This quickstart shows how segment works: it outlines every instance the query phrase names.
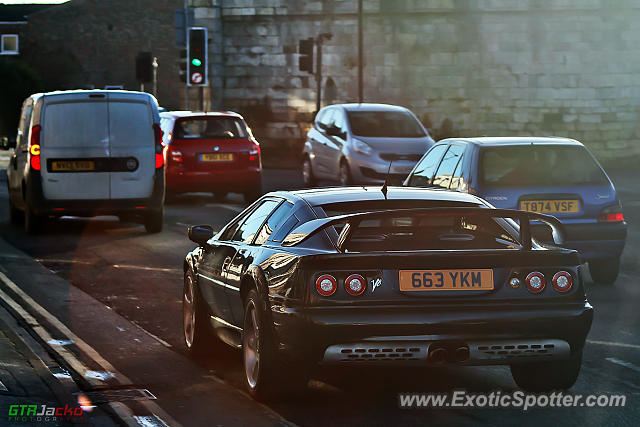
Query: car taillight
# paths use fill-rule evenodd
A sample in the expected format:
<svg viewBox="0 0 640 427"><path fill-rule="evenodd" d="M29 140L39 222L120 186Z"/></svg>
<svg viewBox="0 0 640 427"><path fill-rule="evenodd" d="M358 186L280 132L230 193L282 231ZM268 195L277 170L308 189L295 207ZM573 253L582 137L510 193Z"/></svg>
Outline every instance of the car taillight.
<svg viewBox="0 0 640 427"><path fill-rule="evenodd" d="M30 141L29 145L30 161L31 168L35 170L41 170L41 160L40 155L41 151L40 144L40 139L41 125L36 125L32 127Z"/></svg>
<svg viewBox="0 0 640 427"><path fill-rule="evenodd" d="M158 124L154 124L153 127L154 132L155 148L155 168L162 168L164 164L163 151L163 147L162 142L163 132Z"/></svg>
<svg viewBox="0 0 640 427"><path fill-rule="evenodd" d="M256 142L254 146L254 148L253 146L249 152L249 162L253 164L259 164L260 162L260 154L261 152L260 147Z"/></svg>
<svg viewBox="0 0 640 427"><path fill-rule="evenodd" d="M542 292L544 289L546 284L544 275L539 272L532 272L527 275L525 280L526 282L527 289L531 292L536 294Z"/></svg>
<svg viewBox="0 0 640 427"><path fill-rule="evenodd" d="M366 281L363 276L357 274L349 275L345 281L345 288L347 292L351 295L356 296L360 295L365 292L366 286Z"/></svg>
<svg viewBox="0 0 640 427"><path fill-rule="evenodd" d="M559 292L568 292L571 288L573 283L571 274L565 271L559 271L554 275L552 280L554 288Z"/></svg>
<svg viewBox="0 0 640 427"><path fill-rule="evenodd" d="M170 158L172 162L181 163L183 162L183 155L181 151L175 150L171 150L170 148L169 152L170 154Z"/></svg>
<svg viewBox="0 0 640 427"><path fill-rule="evenodd" d="M336 292L337 288L337 281L333 276L328 274L324 274L317 278L315 283L316 289L319 294L323 296L328 296L332 295Z"/></svg>
<svg viewBox="0 0 640 427"><path fill-rule="evenodd" d="M598 221L603 222L623 222L624 218L621 205L618 204L604 208L599 214Z"/></svg>

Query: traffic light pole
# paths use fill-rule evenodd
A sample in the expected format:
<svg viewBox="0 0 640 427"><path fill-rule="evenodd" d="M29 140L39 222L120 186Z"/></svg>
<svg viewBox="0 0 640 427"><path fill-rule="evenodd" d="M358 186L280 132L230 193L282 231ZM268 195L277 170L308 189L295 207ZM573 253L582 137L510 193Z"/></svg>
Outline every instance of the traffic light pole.
<svg viewBox="0 0 640 427"><path fill-rule="evenodd" d="M188 43L189 30L188 21L188 0L184 0L184 6L185 28L185 42ZM189 110L189 96L188 75L186 75L185 84L185 96L186 110ZM185 72L188 74L188 63L187 68ZM188 52L186 61L188 61Z"/></svg>
<svg viewBox="0 0 640 427"><path fill-rule="evenodd" d="M318 37L316 40L316 71L315 75L317 96L316 97L316 114L320 110L321 106L322 79L322 37Z"/></svg>

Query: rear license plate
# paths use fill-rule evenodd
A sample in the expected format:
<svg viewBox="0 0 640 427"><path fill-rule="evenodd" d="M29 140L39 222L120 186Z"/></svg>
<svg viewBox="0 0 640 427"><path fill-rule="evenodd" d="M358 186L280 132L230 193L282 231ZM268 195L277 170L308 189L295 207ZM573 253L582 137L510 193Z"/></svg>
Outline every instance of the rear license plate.
<svg viewBox="0 0 640 427"><path fill-rule="evenodd" d="M94 161L75 160L71 161L62 161L58 160L56 161L52 161L51 165L51 169L53 172L78 171L95 171L95 165Z"/></svg>
<svg viewBox="0 0 640 427"><path fill-rule="evenodd" d="M546 214L549 213L579 213L579 200L528 200L520 202L520 209L527 211Z"/></svg>
<svg viewBox="0 0 640 427"><path fill-rule="evenodd" d="M463 270L399 270L399 282L401 291L438 291L445 290L449 291L454 290L494 290L493 273L492 269L465 269Z"/></svg>
<svg viewBox="0 0 640 427"><path fill-rule="evenodd" d="M233 161L233 153L203 153L205 154L200 154L200 161L207 162L226 162Z"/></svg>

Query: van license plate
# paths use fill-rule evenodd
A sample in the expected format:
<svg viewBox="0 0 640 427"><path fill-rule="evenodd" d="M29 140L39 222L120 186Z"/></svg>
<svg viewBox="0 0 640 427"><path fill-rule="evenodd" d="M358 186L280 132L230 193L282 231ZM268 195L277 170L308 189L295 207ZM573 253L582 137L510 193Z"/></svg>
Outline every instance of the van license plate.
<svg viewBox="0 0 640 427"><path fill-rule="evenodd" d="M233 161L233 154L231 153L205 153L200 155L200 160L204 162L226 162Z"/></svg>
<svg viewBox="0 0 640 427"><path fill-rule="evenodd" d="M95 165L94 161L75 161L53 161L51 164L51 170L54 172L63 172L86 171L95 171Z"/></svg>
<svg viewBox="0 0 640 427"><path fill-rule="evenodd" d="M461 291L484 290L494 290L493 269L465 269L463 270L399 270L399 278L400 290L405 292L410 291Z"/></svg>

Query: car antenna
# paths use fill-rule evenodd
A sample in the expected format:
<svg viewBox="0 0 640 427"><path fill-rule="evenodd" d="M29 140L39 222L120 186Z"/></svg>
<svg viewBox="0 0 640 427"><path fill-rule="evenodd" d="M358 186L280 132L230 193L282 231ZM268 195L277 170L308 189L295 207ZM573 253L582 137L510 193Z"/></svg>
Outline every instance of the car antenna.
<svg viewBox="0 0 640 427"><path fill-rule="evenodd" d="M387 199L388 187L388 183L390 172L391 167L392 163L392 161L391 159L388 168L387 174L386 174L384 183L381 189L381 191L386 201Z"/></svg>

